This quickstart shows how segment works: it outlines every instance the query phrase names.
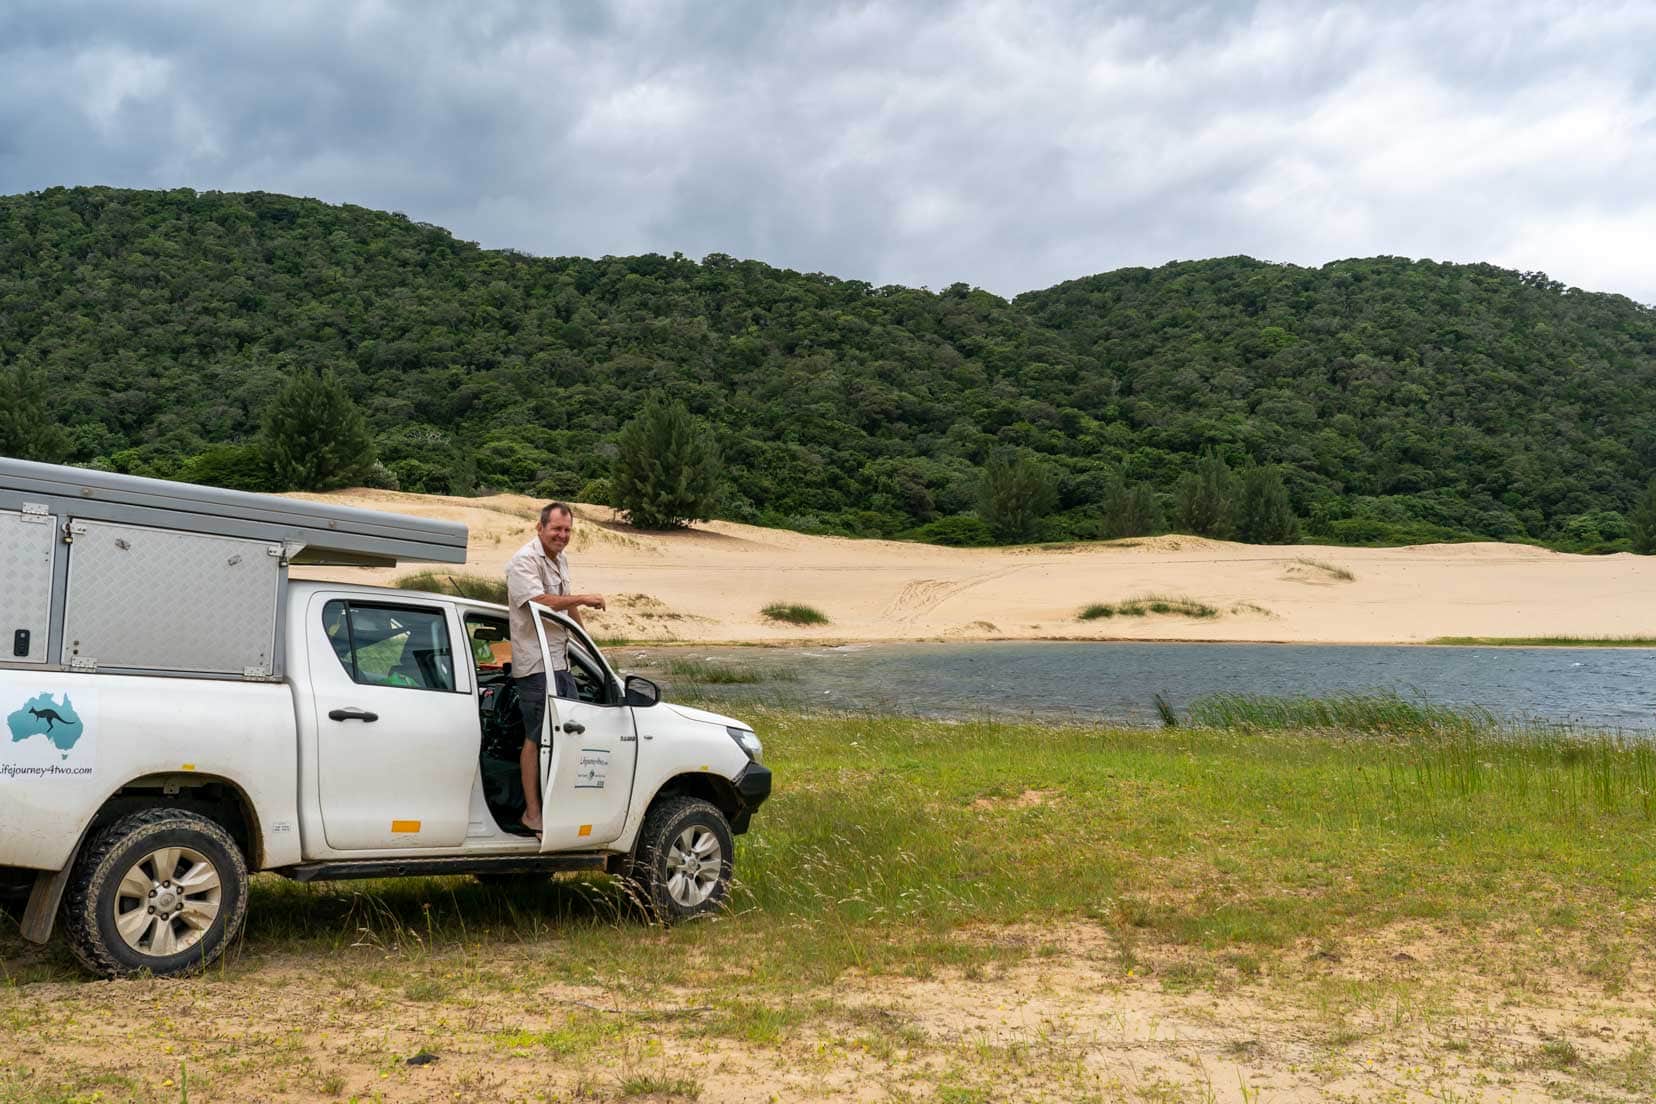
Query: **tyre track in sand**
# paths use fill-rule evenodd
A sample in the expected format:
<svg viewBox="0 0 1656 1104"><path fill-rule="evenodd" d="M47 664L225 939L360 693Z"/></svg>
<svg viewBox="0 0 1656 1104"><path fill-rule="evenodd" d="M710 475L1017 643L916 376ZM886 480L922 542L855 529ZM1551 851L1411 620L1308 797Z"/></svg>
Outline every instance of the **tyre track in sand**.
<svg viewBox="0 0 1656 1104"><path fill-rule="evenodd" d="M1025 570L1032 565L1018 564L956 580L938 579L920 579L907 582L882 611L881 616L910 627L945 602L982 585Z"/></svg>

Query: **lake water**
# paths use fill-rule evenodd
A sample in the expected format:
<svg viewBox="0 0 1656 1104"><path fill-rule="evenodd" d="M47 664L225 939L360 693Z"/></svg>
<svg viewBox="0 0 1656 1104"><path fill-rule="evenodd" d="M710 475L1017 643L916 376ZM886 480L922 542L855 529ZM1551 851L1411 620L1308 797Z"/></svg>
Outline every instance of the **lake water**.
<svg viewBox="0 0 1656 1104"><path fill-rule="evenodd" d="M1523 648L1026 642L1016 643L851 645L831 648L774 648L618 647L609 656L617 666L656 678L671 697L690 688L662 671L670 659L694 659L790 672L789 680L706 687L721 699L947 717L1034 718L1156 723L1153 695L1160 694L1181 712L1196 698L1225 691L1284 697L1389 692L1438 705L1482 707L1503 718L1540 720L1604 729L1656 731L1656 649Z"/></svg>

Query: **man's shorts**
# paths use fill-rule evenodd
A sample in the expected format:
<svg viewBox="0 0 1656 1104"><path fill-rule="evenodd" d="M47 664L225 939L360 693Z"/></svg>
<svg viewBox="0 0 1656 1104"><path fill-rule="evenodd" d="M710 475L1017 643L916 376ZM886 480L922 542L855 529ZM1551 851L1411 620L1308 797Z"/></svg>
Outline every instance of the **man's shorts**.
<svg viewBox="0 0 1656 1104"><path fill-rule="evenodd" d="M538 742L545 714L547 691L546 677L543 672L515 680L524 727L524 742ZM568 669L553 671L555 688L558 697L572 699L578 697L574 677Z"/></svg>

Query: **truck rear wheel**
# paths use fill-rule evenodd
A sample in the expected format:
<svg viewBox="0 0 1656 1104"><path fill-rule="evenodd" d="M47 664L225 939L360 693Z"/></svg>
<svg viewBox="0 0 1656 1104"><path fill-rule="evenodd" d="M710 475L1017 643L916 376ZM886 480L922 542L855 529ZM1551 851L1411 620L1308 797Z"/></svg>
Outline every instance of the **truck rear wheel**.
<svg viewBox="0 0 1656 1104"><path fill-rule="evenodd" d="M718 910L726 899L733 871L734 842L725 816L709 802L689 797L673 797L650 809L641 827L637 851L627 878L632 890L653 919L664 925Z"/></svg>
<svg viewBox="0 0 1656 1104"><path fill-rule="evenodd" d="M194 972L214 962L238 934L245 918L249 875L241 852L224 827L199 813L173 808L150 808L120 818L98 833L77 859L64 904L64 930L69 949L90 971L110 977L146 971L158 977Z"/></svg>

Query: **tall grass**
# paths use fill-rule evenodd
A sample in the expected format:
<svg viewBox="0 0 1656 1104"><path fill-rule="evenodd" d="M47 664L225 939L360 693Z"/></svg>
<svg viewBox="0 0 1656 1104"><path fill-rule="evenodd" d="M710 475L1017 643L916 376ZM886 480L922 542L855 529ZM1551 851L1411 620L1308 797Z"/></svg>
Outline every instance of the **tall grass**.
<svg viewBox="0 0 1656 1104"><path fill-rule="evenodd" d="M772 603L762 608L760 612L763 617L769 620L798 625L816 625L829 623L829 618L820 611L809 605L794 603Z"/></svg>
<svg viewBox="0 0 1656 1104"><path fill-rule="evenodd" d="M432 570L425 570L398 578L394 584L397 588L445 594L502 604L507 602L507 590L504 578L456 572L444 572Z"/></svg>
<svg viewBox="0 0 1656 1104"><path fill-rule="evenodd" d="M1656 637L1635 635L1592 637L1564 635L1504 637L1446 636L1429 639L1426 643L1433 645L1469 646L1560 647L1656 647Z"/></svg>
<svg viewBox="0 0 1656 1104"><path fill-rule="evenodd" d="M1355 575L1350 570L1325 561L1304 557L1297 557L1294 562L1300 565L1322 572L1333 579L1341 581L1355 581Z"/></svg>
<svg viewBox="0 0 1656 1104"><path fill-rule="evenodd" d="M1444 731L1493 732L1501 726L1492 712L1477 708L1450 708L1409 700L1395 694L1342 694L1324 698L1267 696L1237 693L1223 693L1205 696L1191 704L1189 714L1192 725L1245 731L1338 730L1362 733L1430 733Z"/></svg>
<svg viewBox="0 0 1656 1104"><path fill-rule="evenodd" d="M621 974L663 984L693 984L709 970L736 970L760 983L830 982L846 968L899 972L983 952L948 936L955 927L1093 919L1120 941L1122 958L1159 943L1268 948L1378 929L1399 920L1544 931L1593 917L1639 916L1656 881L1656 752L1636 739L1497 725L1489 718L1394 699L1278 702L1202 701L1190 713L1201 725L1151 729L942 721L743 707L763 739L777 789L738 841L730 912L718 925L691 925L664 936L686 953L663 954L658 937L643 938L622 887L599 873L551 878L506 892L454 877L306 886L258 878L245 943L257 955L289 946L406 957L435 948L559 940L576 979ZM0 931L0 954L13 953L13 939Z"/></svg>
<svg viewBox="0 0 1656 1104"><path fill-rule="evenodd" d="M1549 813L1573 816L1612 813L1634 814L1646 821L1656 818L1656 744L1649 735L1594 732L1534 722L1505 722L1482 708L1452 708L1407 700L1397 695L1343 695L1322 699L1223 694L1198 699L1189 710L1193 725L1252 733L1284 732L1345 734L1379 739L1366 754L1380 757L1386 791L1395 799L1452 803L1478 794L1518 806L1543 805Z"/></svg>
<svg viewBox="0 0 1656 1104"><path fill-rule="evenodd" d="M1217 617L1219 612L1216 608L1194 600L1182 597L1150 594L1128 599L1117 604L1095 603L1084 607L1076 616L1081 620L1093 620L1117 616L1136 617L1151 615L1172 615L1199 618Z"/></svg>
<svg viewBox="0 0 1656 1104"><path fill-rule="evenodd" d="M798 680L798 671L794 667L765 665L721 660L673 657L667 660L662 669L666 675L689 684L702 685L744 685L778 681L790 682Z"/></svg>

